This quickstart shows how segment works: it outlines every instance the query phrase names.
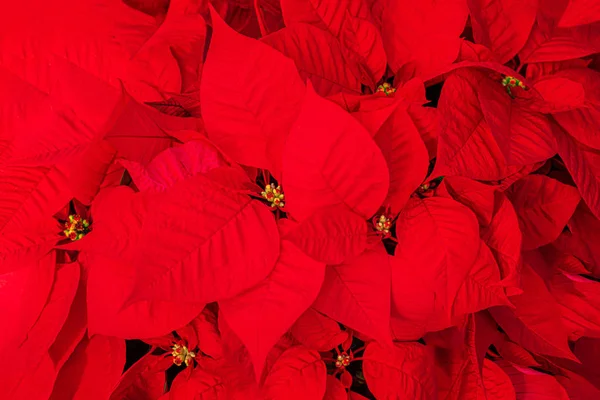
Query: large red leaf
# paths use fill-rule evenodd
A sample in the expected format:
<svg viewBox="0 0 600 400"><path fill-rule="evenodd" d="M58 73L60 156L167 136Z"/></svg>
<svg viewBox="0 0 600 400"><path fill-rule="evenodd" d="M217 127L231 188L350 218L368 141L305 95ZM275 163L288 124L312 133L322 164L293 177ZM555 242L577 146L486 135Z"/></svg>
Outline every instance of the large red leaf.
<svg viewBox="0 0 600 400"><path fill-rule="evenodd" d="M484 227L491 224L494 216L495 188L491 186L483 184L474 180L457 176L447 177L442 181L445 187L452 198L470 208L476 216L480 225Z"/></svg>
<svg viewBox="0 0 600 400"><path fill-rule="evenodd" d="M105 336L95 335L90 339L84 338L77 347L75 351L60 371L56 379L56 382L50 400L104 400L109 398L114 386L118 383L125 363L125 342L120 339Z"/></svg>
<svg viewBox="0 0 600 400"><path fill-rule="evenodd" d="M428 330L427 325L434 323L433 318L441 315L449 319L455 298L473 266L478 255L480 244L477 220L468 208L453 200L439 197L422 199L412 198L400 215L396 223L396 233L398 244L395 256L390 258L392 269L392 297L394 314L398 318L413 327L417 326L423 330L421 334ZM396 335L401 334L395 330Z"/></svg>
<svg viewBox="0 0 600 400"><path fill-rule="evenodd" d="M384 47L387 53L389 66L405 80L415 76L424 77L441 68L451 64L457 57L460 45L459 36L463 30L468 14L468 10L465 1L457 0L445 0L441 1L427 0L412 4L408 7L404 1L394 0L385 3L382 17L382 35Z"/></svg>
<svg viewBox="0 0 600 400"><path fill-rule="evenodd" d="M555 80L568 82L564 89L543 92L545 99L549 96L551 101L558 96L562 102L566 98L574 96L581 102L575 103L571 109L561 110L560 109L553 113L553 117L565 130L570 135L585 145L596 149L600 149L600 130L598 127L600 124L600 97L598 93L600 90L600 73L588 68L574 68L561 71L547 79L546 82ZM539 86L539 82L537 82L535 87Z"/></svg>
<svg viewBox="0 0 600 400"><path fill-rule="evenodd" d="M314 306L317 310L351 328L383 342L390 341L389 323L390 313L390 289L389 284L390 274L389 257L381 244L373 250L368 250L359 256L340 265L327 267L323 286Z"/></svg>
<svg viewBox="0 0 600 400"><path fill-rule="evenodd" d="M516 400L542 399L546 398L560 400L569 400L570 398L565 390L552 375L526 368L516 368L506 361L498 361L497 363L508 376L510 379L517 395Z"/></svg>
<svg viewBox="0 0 600 400"><path fill-rule="evenodd" d="M549 355L573 359L574 357L568 346L568 333L560 319L560 310L555 300L549 292L542 279L529 265L525 264L522 270L522 281L523 293L510 298L516 308L501 307L489 309L494 318L511 339L532 351ZM545 305L540 308L540 304Z"/></svg>
<svg viewBox="0 0 600 400"><path fill-rule="evenodd" d="M569 232L564 232L554 244L561 250L572 255L585 264L586 268L592 271L594 276L600 275L600 249L596 244L600 238L600 222L585 205L581 202L568 224ZM582 273L577 270L576 274Z"/></svg>
<svg viewBox="0 0 600 400"><path fill-rule="evenodd" d="M293 230L285 237L314 259L327 264L339 264L358 255L364 251L367 245L367 223L362 217L351 211L344 205L339 205L318 210Z"/></svg>
<svg viewBox="0 0 600 400"><path fill-rule="evenodd" d="M300 114L287 141L283 157L283 185L286 196L286 209L295 219L303 220L321 207L344 204L365 219L371 218L383 202L389 187L388 170L383 157L367 131L357 121L334 104L318 96L309 85Z"/></svg>
<svg viewBox="0 0 600 400"><path fill-rule="evenodd" d="M570 400L577 400L594 399L600 397L600 389L596 387L586 379L579 375L566 370L565 376L558 375L554 377L561 384L568 394Z"/></svg>
<svg viewBox="0 0 600 400"><path fill-rule="evenodd" d="M459 326L460 342L456 343L451 342L447 346L448 348L439 347L435 349L436 378L438 387L439 398L449 400L477 399L486 397L481 375L481 368L484 356L490 341L487 337L481 344L477 334L481 319L470 316ZM482 355L479 351L479 347L485 347Z"/></svg>
<svg viewBox="0 0 600 400"><path fill-rule="evenodd" d="M9 351L20 344L25 339L30 328L34 325L46 302L54 281L56 253L52 252L42 258L29 263L8 268L9 272L1 274L2 289L0 293L0 316L3 327L0 337L0 350ZM8 263L1 266L5 269Z"/></svg>
<svg viewBox="0 0 600 400"><path fill-rule="evenodd" d="M422 107L412 103L407 110L411 117L415 126L419 132L427 148L430 160L436 156L437 152L437 143L441 128L441 119L439 110L437 108L427 107Z"/></svg>
<svg viewBox="0 0 600 400"><path fill-rule="evenodd" d="M600 29L600 23L596 22L575 27L565 28L558 25L568 0L557 0L553 1L540 1L536 22L525 45L518 55L522 63L529 63L551 61L559 61L582 57L598 52L600 45L600 37L598 33Z"/></svg>
<svg viewBox="0 0 600 400"><path fill-rule="evenodd" d="M580 200L580 196L575 187L569 186L549 177L541 175L530 175L514 183L507 193L514 207L519 220L519 224L523 238L523 249L528 250L545 245L555 240L560 234L573 214Z"/></svg>
<svg viewBox="0 0 600 400"><path fill-rule="evenodd" d="M28 367L28 373L24 375L22 380L16 382L17 386L11 395L4 398L17 399L40 400L47 400L51 395L57 372L51 358L45 353L37 363L31 363ZM4 388L0 388L0 394L2 394Z"/></svg>
<svg viewBox="0 0 600 400"><path fill-rule="evenodd" d="M93 334L100 334L129 339L140 339L162 336L184 325L193 319L204 308L204 303L164 301L157 300L139 301L132 304L126 304L135 280L135 271L130 263L100 254L85 254L80 258L89 271L87 290L88 330Z"/></svg>
<svg viewBox="0 0 600 400"><path fill-rule="evenodd" d="M48 350L65 321L79 282L79 264L73 263L61 267L57 270L53 286L46 303L35 323L29 330L25 338L9 350L18 354L27 354L27 357L6 358L0 364L0 372L5 380L6 384L2 385L2 390L6 399L20 392L23 379L27 382L30 371L30 365L42 362L48 357Z"/></svg>
<svg viewBox="0 0 600 400"><path fill-rule="evenodd" d="M141 191L163 191L177 182L198 174L204 174L216 168L230 165L217 148L205 139L189 141L180 147L167 149L159 154L146 166L136 162L127 160L120 160L121 164L127 169L137 188Z"/></svg>
<svg viewBox="0 0 600 400"><path fill-rule="evenodd" d="M228 392L223 379L200 368L196 368L191 371L187 370L177 375L172 385L168 395L168 400L184 400L188 399L203 400L211 400L228 399Z"/></svg>
<svg viewBox="0 0 600 400"><path fill-rule="evenodd" d="M264 398L269 400L280 399L320 399L324 396L326 389L326 378L327 374L325 365L316 351L310 350L296 346L285 351L279 358L273 366L264 383Z"/></svg>
<svg viewBox="0 0 600 400"><path fill-rule="evenodd" d="M522 240L522 234L519 228L519 221L513 205L504 194L497 192L494 197L495 201L493 212L493 217L489 225L481 228L480 234L482 239L491 250L498 264L502 280L502 284L506 287L506 294L511 295L521 293L520 286L520 275Z"/></svg>
<svg viewBox="0 0 600 400"><path fill-rule="evenodd" d="M152 400L156 399L163 394L165 386L165 370L164 372L165 360L163 357L147 354L130 367L121 377L115 389L112 393L110 399L113 400L120 400L129 398L143 400Z"/></svg>
<svg viewBox="0 0 600 400"><path fill-rule="evenodd" d="M362 0L349 2L336 0L318 1L283 0L282 5L282 13L287 26L299 23L305 23L326 29L342 44L345 56L354 59L361 64L366 76L359 76L365 85L373 86L382 77L386 67L386 57L380 35L375 25L370 21L371 19L368 2Z"/></svg>
<svg viewBox="0 0 600 400"><path fill-rule="evenodd" d="M206 130L210 139L237 162L256 167L268 169L277 174L280 172L281 154L285 140L293 122L297 117L305 89L292 61L266 45L236 33L211 9L213 28L213 34L202 76L200 87L201 106Z"/></svg>
<svg viewBox="0 0 600 400"><path fill-rule="evenodd" d="M119 262L131 262L135 270L135 279L129 303L145 300L179 301L198 303L205 303L230 297L256 284L266 277L273 267L278 256L279 237L272 213L268 207L255 200L216 183L201 175L174 184L167 192L133 194L124 190L114 193L108 204L117 204L122 200L124 205L116 208L106 207L101 213L105 221L96 225L93 233L94 241L89 244L97 254L101 247L104 255L110 248L112 257L120 257ZM121 207L124 211L116 212Z"/></svg>
<svg viewBox="0 0 600 400"><path fill-rule="evenodd" d="M575 340L583 336L594 337L600 337L600 306L599 283L576 275L573 275L558 271L556 271L551 275L551 280L546 282L551 293L555 298L561 313L562 318L562 322L569 331L571 340Z"/></svg>
<svg viewBox="0 0 600 400"><path fill-rule="evenodd" d="M262 282L250 289L230 299L220 301L219 305L223 316L231 328L240 338L249 352L252 358L256 376L261 376L264 363L268 353L280 338L313 302L317 296L323 280L325 271L325 265L312 259L303 253L289 241L283 240L281 244L280 256L272 271Z"/></svg>
<svg viewBox="0 0 600 400"><path fill-rule="evenodd" d="M433 373L433 360L425 346L419 343L397 343L391 348L385 347L376 342L372 342L367 346L363 356L363 371L369 390L379 399L398 398L408 398L418 400L429 400L435 398L436 388Z"/></svg>
<svg viewBox="0 0 600 400"><path fill-rule="evenodd" d="M503 64L513 58L526 42L536 17L538 0L521 1L517 0L468 0L474 38L476 42L485 45L493 51L499 62Z"/></svg>
<svg viewBox="0 0 600 400"><path fill-rule="evenodd" d="M600 218L600 152L586 147L561 131L557 137L558 143L558 152L565 164L583 199L596 218Z"/></svg>
<svg viewBox="0 0 600 400"><path fill-rule="evenodd" d="M452 305L452 316L458 316L476 312L491 307L501 305L510 305L500 281L501 277L499 269L494 256L488 246L481 242L477 258L457 293Z"/></svg>
<svg viewBox="0 0 600 400"><path fill-rule="evenodd" d="M596 2L592 0L569 0L569 3L562 16L558 24L561 27L568 27L589 24L600 20L600 5Z"/></svg>
<svg viewBox="0 0 600 400"><path fill-rule="evenodd" d="M333 35L312 25L301 23L295 23L262 39L262 41L276 49L289 58L293 59L300 74L304 80L309 79L319 95L325 96L341 92L347 92L361 94L361 87L358 71L359 67L355 61L346 57L343 48ZM323 56L315 57L314 54L322 54Z"/></svg>
<svg viewBox="0 0 600 400"><path fill-rule="evenodd" d="M82 267L80 273L80 277L77 289L69 310L68 315L61 329L56 338L48 350L48 353L58 371L68 359L87 331L87 308L86 275L87 271ZM82 262L79 262L80 267Z"/></svg>
<svg viewBox="0 0 600 400"><path fill-rule="evenodd" d="M507 95L505 87L499 84L498 80L493 80L479 74L477 93L485 120L489 126L494 138L506 159L508 164L520 166L543 161L553 156L556 152L556 141L553 136L552 123L548 117L538 112L532 110L530 106L531 100L518 98L513 99Z"/></svg>
<svg viewBox="0 0 600 400"><path fill-rule="evenodd" d="M481 180L498 180L504 178L517 170L515 167L509 168L505 157L502 151L484 118L477 94L476 83L485 77L482 72L466 69L462 69L457 71L445 81L439 101L438 106L441 113L444 127L439 136L436 165L432 176L447 175L458 175Z"/></svg>
<svg viewBox="0 0 600 400"><path fill-rule="evenodd" d="M322 400L347 400L348 396L346 392L343 384L336 377L329 375L327 377L327 383L326 392Z"/></svg>
<svg viewBox="0 0 600 400"><path fill-rule="evenodd" d="M374 138L388 164L390 178L389 191L384 204L394 215L399 213L411 194L424 180L427 174L429 163L428 152L414 123L406 108L402 106L398 106L388 119L384 122Z"/></svg>
<svg viewBox="0 0 600 400"><path fill-rule="evenodd" d="M338 323L334 320L318 312L314 308L310 307L298 318L290 330L293 337L306 347L312 349L319 351L328 351L340 345L349 337L347 331L342 331Z"/></svg>
<svg viewBox="0 0 600 400"><path fill-rule="evenodd" d="M494 362L488 359L484 359L483 368L483 381L486 392L486 399L491 400L516 400L516 393L511 381L507 374Z"/></svg>

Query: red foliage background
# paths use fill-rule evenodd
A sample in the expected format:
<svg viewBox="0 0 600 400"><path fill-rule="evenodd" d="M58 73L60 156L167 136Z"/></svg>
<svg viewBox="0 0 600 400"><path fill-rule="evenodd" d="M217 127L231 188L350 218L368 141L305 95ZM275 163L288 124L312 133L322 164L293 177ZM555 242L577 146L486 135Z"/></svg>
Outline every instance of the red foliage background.
<svg viewBox="0 0 600 400"><path fill-rule="evenodd" d="M59 0L4 4L0 25L0 398L21 400L350 399L600 400L600 2L591 0Z"/></svg>

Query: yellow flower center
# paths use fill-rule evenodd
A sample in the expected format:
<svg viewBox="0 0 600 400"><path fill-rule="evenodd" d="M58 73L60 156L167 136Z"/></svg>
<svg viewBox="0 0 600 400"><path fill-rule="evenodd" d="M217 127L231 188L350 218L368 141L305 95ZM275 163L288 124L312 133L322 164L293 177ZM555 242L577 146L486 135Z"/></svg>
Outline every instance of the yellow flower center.
<svg viewBox="0 0 600 400"><path fill-rule="evenodd" d="M373 224L375 229L379 232L385 237L387 237L390 235L390 231L392 224L392 223L391 219L382 214L378 217L373 218Z"/></svg>
<svg viewBox="0 0 600 400"><path fill-rule="evenodd" d="M381 85L378 86L377 91L377 92L382 93L384 93L386 96L395 92L397 90L388 83L386 82Z"/></svg>
<svg viewBox="0 0 600 400"><path fill-rule="evenodd" d="M337 368L343 368L347 367L350 363L351 361L351 357L345 352L340 354L339 354L336 359L335 364Z"/></svg>
<svg viewBox="0 0 600 400"><path fill-rule="evenodd" d="M190 352L186 345L173 344L172 349L173 363L178 366L180 366L184 363L187 367L196 356L195 352Z"/></svg>
<svg viewBox="0 0 600 400"><path fill-rule="evenodd" d="M276 186L273 184L269 184L265 186L265 190L261 193L262 197L266 199L270 203L272 208L283 208L285 204L284 203L284 195L280 186Z"/></svg>
<svg viewBox="0 0 600 400"><path fill-rule="evenodd" d="M82 219L80 215L76 214L72 214L68 216L68 220L64 223L65 230L63 230L64 235L72 241L75 241L80 239L88 233L90 224L86 219Z"/></svg>

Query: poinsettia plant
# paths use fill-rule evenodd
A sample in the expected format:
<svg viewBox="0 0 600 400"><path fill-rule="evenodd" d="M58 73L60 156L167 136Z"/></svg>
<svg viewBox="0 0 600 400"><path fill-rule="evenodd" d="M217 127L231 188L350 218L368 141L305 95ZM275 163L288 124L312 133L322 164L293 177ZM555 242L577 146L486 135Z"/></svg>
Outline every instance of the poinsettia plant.
<svg viewBox="0 0 600 400"><path fill-rule="evenodd" d="M0 399L73 400L299 399L303 400L430 399L600 399L600 82L600 8L595 1L575 0L319 0L156 0L38 1L6 5L0 21Z"/></svg>

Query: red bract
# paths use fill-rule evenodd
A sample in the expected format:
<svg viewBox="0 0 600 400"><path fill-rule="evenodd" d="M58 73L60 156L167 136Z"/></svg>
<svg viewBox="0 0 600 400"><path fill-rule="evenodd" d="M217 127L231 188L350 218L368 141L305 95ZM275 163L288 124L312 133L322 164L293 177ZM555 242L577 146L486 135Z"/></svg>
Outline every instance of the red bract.
<svg viewBox="0 0 600 400"><path fill-rule="evenodd" d="M549 398L564 400L600 399L600 69L600 6L592 0L99 0L92 2L37 0L3 7L0 18L0 399L5 400L192 400L351 400L378 399L511 400Z"/></svg>

